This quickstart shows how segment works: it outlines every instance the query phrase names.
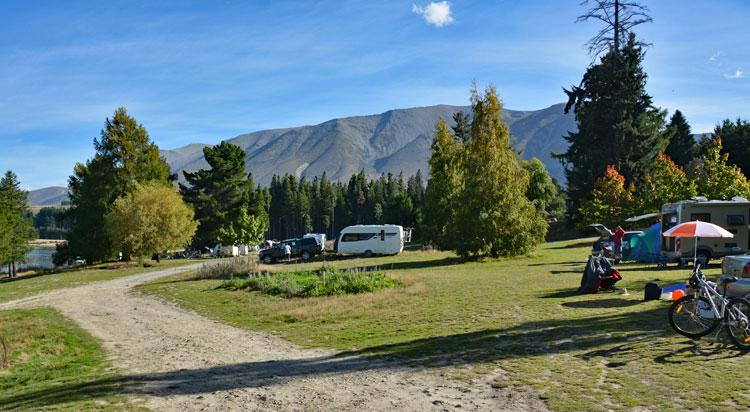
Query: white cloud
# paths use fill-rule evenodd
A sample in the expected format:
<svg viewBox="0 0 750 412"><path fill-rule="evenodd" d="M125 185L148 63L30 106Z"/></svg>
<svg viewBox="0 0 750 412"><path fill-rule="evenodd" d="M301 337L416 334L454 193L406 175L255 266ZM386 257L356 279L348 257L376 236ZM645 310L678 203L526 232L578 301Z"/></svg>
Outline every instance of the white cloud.
<svg viewBox="0 0 750 412"><path fill-rule="evenodd" d="M414 4L412 7L412 12L422 15L426 22L437 27L442 27L452 23L454 19L451 14L450 2L445 1L439 2L431 2L425 7L421 7Z"/></svg>
<svg viewBox="0 0 750 412"><path fill-rule="evenodd" d="M717 51L716 53L711 56L710 56L708 60L711 62L716 62L721 55L722 54L721 51Z"/></svg>
<svg viewBox="0 0 750 412"><path fill-rule="evenodd" d="M741 68L737 68L735 72L733 74L725 75L725 78L730 79L738 79L746 77L745 73L743 72Z"/></svg>

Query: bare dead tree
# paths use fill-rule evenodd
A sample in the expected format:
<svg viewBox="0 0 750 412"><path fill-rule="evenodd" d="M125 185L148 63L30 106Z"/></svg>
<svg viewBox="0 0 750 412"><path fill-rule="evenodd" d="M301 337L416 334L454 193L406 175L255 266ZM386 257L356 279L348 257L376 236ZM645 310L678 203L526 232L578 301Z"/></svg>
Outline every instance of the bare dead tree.
<svg viewBox="0 0 750 412"><path fill-rule="evenodd" d="M633 28L641 24L652 22L653 20L649 14L649 9L635 1L621 0L583 0L580 5L591 6L586 13L578 17L576 22L583 22L594 19L604 23L604 27L587 43L590 54L595 57L612 48L619 50L621 44L626 42L629 35ZM639 44L646 45L644 42Z"/></svg>

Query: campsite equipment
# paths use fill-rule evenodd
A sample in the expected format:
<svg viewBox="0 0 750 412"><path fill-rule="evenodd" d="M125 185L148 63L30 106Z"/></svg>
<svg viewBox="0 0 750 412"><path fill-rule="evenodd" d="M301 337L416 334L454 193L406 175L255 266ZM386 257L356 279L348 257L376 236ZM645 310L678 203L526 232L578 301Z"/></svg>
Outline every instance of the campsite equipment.
<svg viewBox="0 0 750 412"><path fill-rule="evenodd" d="M612 260L605 257L594 256L590 256L588 260L583 274L578 292L583 294L588 293L596 293L600 290L614 290L614 284L623 278L618 271L613 268Z"/></svg>
<svg viewBox="0 0 750 412"><path fill-rule="evenodd" d="M690 199L662 205L660 211L626 219L627 222L661 218L663 231L685 222L699 220L703 222L710 222L720 225L733 233L734 237L732 241L723 242L705 238L698 239L692 238L683 238L679 246L676 238L664 238L659 251L671 261L683 258L693 258L695 248L699 259L702 255L704 262L717 258L750 252L750 201L741 197L735 197L730 200L709 200L703 197L697 197Z"/></svg>
<svg viewBox="0 0 750 412"><path fill-rule="evenodd" d="M676 283L678 284L673 284L665 286L661 288L661 294L659 299L663 300L672 301L678 298L687 294L687 290L684 283ZM676 293L679 297L674 297Z"/></svg>
<svg viewBox="0 0 750 412"><path fill-rule="evenodd" d="M659 299L662 293L662 289L655 283L646 283L644 290L644 301L655 300Z"/></svg>
<svg viewBox="0 0 750 412"><path fill-rule="evenodd" d="M675 301L685 296L685 292L681 289L676 289L675 291L671 292L671 298L674 302Z"/></svg>
<svg viewBox="0 0 750 412"><path fill-rule="evenodd" d="M405 244L411 242L411 229L396 225L387 224L383 225L355 225L346 227L341 230L340 234L335 243L335 250L338 253L349 254L359 254L367 256L378 255L395 255L402 252Z"/></svg>
<svg viewBox="0 0 750 412"><path fill-rule="evenodd" d="M706 279L697 264L688 283L690 293L675 301L672 305L669 312L669 321L672 328L680 334L689 338L696 339L709 334L720 325L726 327L733 342L740 350L750 350L750 301L743 298L729 298L717 292L717 284ZM733 283L737 278L725 280L729 283Z"/></svg>
<svg viewBox="0 0 750 412"><path fill-rule="evenodd" d="M694 251L693 262L695 267L697 263L697 243L700 238L733 238L734 235L720 226L710 223L696 220L680 224L662 233L664 237L674 237L678 238L682 237L693 238L695 239L694 246Z"/></svg>

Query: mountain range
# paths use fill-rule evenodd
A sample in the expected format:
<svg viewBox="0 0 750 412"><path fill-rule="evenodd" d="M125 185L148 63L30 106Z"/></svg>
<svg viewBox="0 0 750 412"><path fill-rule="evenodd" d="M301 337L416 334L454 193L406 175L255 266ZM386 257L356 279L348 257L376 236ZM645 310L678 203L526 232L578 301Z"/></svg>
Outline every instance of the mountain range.
<svg viewBox="0 0 750 412"><path fill-rule="evenodd" d="M325 172L333 180L347 180L351 175L363 170L371 177L390 172L396 174L403 172L405 176L414 175L420 168L426 179L432 140L439 120L443 117L449 125L453 125L453 114L460 111L470 114L470 106L435 105L435 106L391 110L380 114L333 119L317 125L265 130L239 135L227 141L243 148L246 154L247 171L252 172L257 183L268 186L273 175L293 174L299 177L321 176ZM559 162L551 157L551 152L565 152L568 143L562 138L569 132L576 130L574 115L563 113L563 104L557 104L544 109L527 111L504 110L504 117L510 127L513 143L523 159L538 158L545 164L551 175L561 183L565 183L563 169ZM171 150L162 150L161 154L182 182L184 171L193 171L209 167L203 156L203 150L208 144L197 143ZM29 204L37 206L58 205L67 198L67 189L63 187L49 187L29 192Z"/></svg>
<svg viewBox="0 0 750 412"><path fill-rule="evenodd" d="M441 117L453 126L452 115L459 111L470 113L470 106L437 105L426 107L390 110L381 114L333 119L317 125L266 130L240 135L227 141L243 148L246 154L247 171L252 172L257 183L268 185L273 175L293 174L299 177L321 176L325 171L332 180L344 180L363 169L370 177L389 172L396 174L403 172L405 176L414 175L419 168L427 175L427 163L437 122ZM569 131L576 131L574 114L564 114L562 103L544 109L531 111L504 110L504 116L510 127L514 145L524 159L539 158L547 167L552 176L564 184L563 168L557 160L551 157L551 152L566 151L567 143L563 138ZM193 171L208 167L201 150L208 145L196 143L172 150L163 150L162 154L174 172L183 180L182 171Z"/></svg>

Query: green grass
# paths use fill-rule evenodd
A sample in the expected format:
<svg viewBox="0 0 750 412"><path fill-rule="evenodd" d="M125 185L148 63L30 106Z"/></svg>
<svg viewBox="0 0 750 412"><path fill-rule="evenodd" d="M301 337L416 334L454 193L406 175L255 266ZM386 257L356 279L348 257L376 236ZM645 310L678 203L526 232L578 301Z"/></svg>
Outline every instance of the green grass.
<svg viewBox="0 0 750 412"><path fill-rule="evenodd" d="M0 303L30 296L39 293L57 289L78 286L93 282L115 279L121 277L195 263L195 260L163 260L162 262L147 268L134 264L124 267L120 264L102 264L77 270L73 269L49 273L42 273L23 276L14 279L4 278L0 279Z"/></svg>
<svg viewBox="0 0 750 412"><path fill-rule="evenodd" d="M9 367L5 369L0 368L0 410L14 409L25 410L129 410L140 409L139 405L129 402L126 397L114 395L118 379L106 361L105 353L95 339L52 309L0 311L0 335L7 339L12 348Z"/></svg>
<svg viewBox="0 0 750 412"><path fill-rule="evenodd" d="M374 267L401 281L403 286L370 294L299 299L286 299L261 293L218 289L222 279L195 279L183 274L140 287L143 292L159 295L202 314L242 328L267 331L304 346L333 348L374 357L400 358L404 362L427 367L448 367L449 374L458 378L486 377L495 387L533 388L553 410L630 410L637 407L655 410L701 409L706 410L742 410L749 409L750 359L726 344L707 338L693 342L675 334L667 323L668 302L642 302L644 284L653 280L663 285L684 281L689 275L689 269L656 270L655 265L625 264L618 266L624 278L617 286L628 288L629 295L612 294L580 295L576 293L591 241L570 241L545 244L533 256L480 262L463 262L447 252L409 252L393 257L341 260L327 263L339 267ZM321 262L281 267L308 270L321 266ZM718 276L718 267L706 271L709 278Z"/></svg>
<svg viewBox="0 0 750 412"><path fill-rule="evenodd" d="M238 290L259 291L266 294L282 296L287 298L302 297L300 298L369 293L399 285L400 281L390 278L379 272L368 272L356 270L346 271L328 266L324 266L318 269L279 273L252 274L245 278L234 278L225 280L218 288L229 290Z"/></svg>

